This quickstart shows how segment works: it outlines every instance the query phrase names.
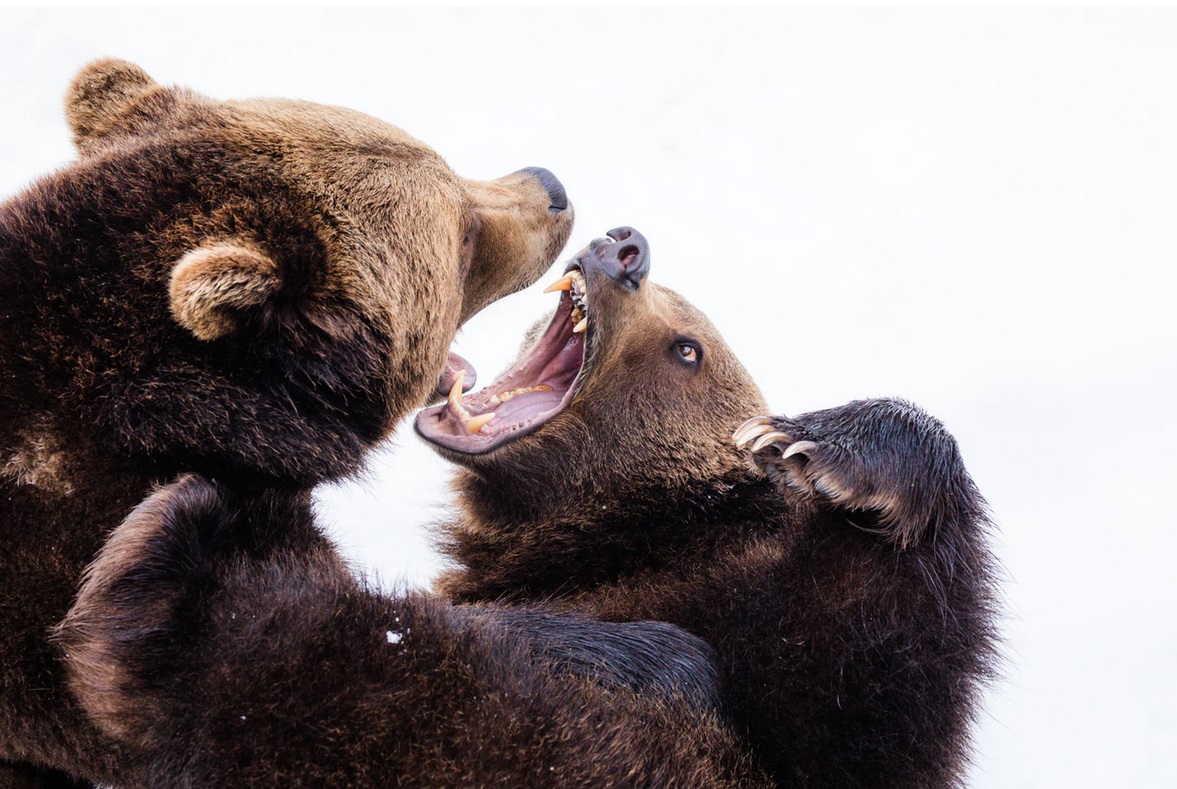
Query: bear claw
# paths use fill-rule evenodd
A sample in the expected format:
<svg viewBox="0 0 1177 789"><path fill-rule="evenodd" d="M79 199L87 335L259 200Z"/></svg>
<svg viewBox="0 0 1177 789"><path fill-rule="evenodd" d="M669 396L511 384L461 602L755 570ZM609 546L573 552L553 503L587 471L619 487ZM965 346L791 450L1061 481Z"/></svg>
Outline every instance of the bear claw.
<svg viewBox="0 0 1177 789"><path fill-rule="evenodd" d="M758 416L745 421L733 434L732 438L735 444L738 449L743 449L746 444L754 438L775 429L770 418L763 416Z"/></svg>
<svg viewBox="0 0 1177 789"><path fill-rule="evenodd" d="M757 452L772 444L791 444L793 440L790 436L780 431L773 430L760 436L750 447L751 452ZM782 449L782 459L787 456ZM792 448L790 447L790 455Z"/></svg>
<svg viewBox="0 0 1177 789"><path fill-rule="evenodd" d="M981 517L974 511L946 506L955 502L969 503L975 498L954 442L939 423L904 401L870 400L791 418L760 416L745 421L732 437L753 472L785 492L858 516L849 522L863 530L883 535L904 549L915 544L929 528L942 528L936 524L961 523Z"/></svg>
<svg viewBox="0 0 1177 789"><path fill-rule="evenodd" d="M782 451L781 456L782 461L796 454L808 455L816 450L818 446L814 441L799 441L792 444L786 449Z"/></svg>
<svg viewBox="0 0 1177 789"><path fill-rule="evenodd" d="M759 416L748 420L739 427L733 437L737 447L745 452L752 467L776 483L784 486L799 494L810 496L839 497L830 489L832 481L821 480L821 475L809 463L820 449L819 443L812 440L800 440L795 436L781 429L791 423L787 419ZM835 489L842 487L834 484Z"/></svg>

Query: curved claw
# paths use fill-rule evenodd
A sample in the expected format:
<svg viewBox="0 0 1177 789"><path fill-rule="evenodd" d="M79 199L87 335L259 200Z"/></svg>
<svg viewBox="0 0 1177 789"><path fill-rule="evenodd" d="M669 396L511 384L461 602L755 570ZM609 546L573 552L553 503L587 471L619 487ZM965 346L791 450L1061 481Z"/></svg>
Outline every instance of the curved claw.
<svg viewBox="0 0 1177 789"><path fill-rule="evenodd" d="M750 441L756 437L774 429L772 425L769 417L759 416L745 421L734 433L732 438L735 443L736 447L741 449Z"/></svg>
<svg viewBox="0 0 1177 789"><path fill-rule="evenodd" d="M817 444L812 441L798 441L790 446L782 453L781 458L782 461L796 454L802 454L807 455L817 448Z"/></svg>
<svg viewBox="0 0 1177 789"><path fill-rule="evenodd" d="M770 444L783 441L788 442L792 441L791 437L781 431L775 431L762 435L754 442L750 448L752 452L757 452Z"/></svg>

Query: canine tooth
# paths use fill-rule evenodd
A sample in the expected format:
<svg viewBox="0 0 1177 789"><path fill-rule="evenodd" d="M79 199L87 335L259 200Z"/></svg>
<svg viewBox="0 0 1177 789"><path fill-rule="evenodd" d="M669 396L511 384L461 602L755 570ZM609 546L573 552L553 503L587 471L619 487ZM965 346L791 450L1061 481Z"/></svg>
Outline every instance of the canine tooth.
<svg viewBox="0 0 1177 789"><path fill-rule="evenodd" d="M479 433L483 427L495 417L495 412L491 412L470 418L466 423L466 427L469 432L473 434Z"/></svg>
<svg viewBox="0 0 1177 789"><path fill-rule="evenodd" d="M579 321L572 331L575 333L581 333L586 330L588 325L588 321L587 317Z"/></svg>
<svg viewBox="0 0 1177 789"><path fill-rule="evenodd" d="M457 372L456 378L447 398L449 403L457 410L464 410L462 403L462 396L465 373L464 369Z"/></svg>
<svg viewBox="0 0 1177 789"><path fill-rule="evenodd" d="M544 294L557 291L566 291L570 290L572 286L573 278L570 274L565 276L554 282L544 290Z"/></svg>

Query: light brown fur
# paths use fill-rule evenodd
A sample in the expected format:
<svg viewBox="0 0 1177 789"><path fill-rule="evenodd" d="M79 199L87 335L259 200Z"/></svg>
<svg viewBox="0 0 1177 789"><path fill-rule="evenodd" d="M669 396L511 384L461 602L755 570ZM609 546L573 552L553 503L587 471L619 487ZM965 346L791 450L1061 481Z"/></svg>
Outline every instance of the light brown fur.
<svg viewBox="0 0 1177 789"><path fill-rule="evenodd" d="M140 144L144 137L181 133L191 125L204 125L234 148L278 157L296 195L306 200L310 220L328 252L324 271L308 297L311 302L343 298L353 302L390 332L394 346L418 349L421 360L414 366L434 371L418 377L422 384L433 382L457 327L492 301L531 283L560 251L571 227L571 210L554 223L546 209L549 197L535 179L516 173L488 182L457 177L434 151L399 128L350 109L281 98L214 102L187 90L162 88L137 66L112 59L91 64L75 81L67 99L67 114L82 154L95 157ZM189 280L187 255L173 265L173 310L192 322L200 339L213 339L231 330L225 307L247 307L275 288L270 266L263 264L257 280L245 278L249 268L225 262L240 274L230 282L243 288L226 304L220 277L177 295L177 282ZM212 222L223 227L172 228L191 247L212 236L217 247L245 247L251 260L267 260L255 237L231 231L254 211L254 205L228 206ZM422 338L415 317L426 315L442 329ZM198 247L187 253L212 256ZM417 401L426 393L412 392ZM201 306L201 294L211 301Z"/></svg>

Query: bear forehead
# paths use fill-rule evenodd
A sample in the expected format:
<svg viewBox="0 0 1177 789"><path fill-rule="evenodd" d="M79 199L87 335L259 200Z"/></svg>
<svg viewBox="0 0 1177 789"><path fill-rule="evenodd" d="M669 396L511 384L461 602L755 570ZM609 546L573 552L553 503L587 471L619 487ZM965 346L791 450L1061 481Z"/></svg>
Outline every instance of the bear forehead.
<svg viewBox="0 0 1177 789"><path fill-rule="evenodd" d="M699 340L728 356L730 352L716 328L703 312L674 290L656 283L649 283L645 290L642 304L627 309L625 305L620 307L622 332L636 342L651 337L655 332L681 335L686 339Z"/></svg>
<svg viewBox="0 0 1177 789"><path fill-rule="evenodd" d="M302 143L311 147L340 150L369 148L374 145L417 152L420 156L442 162L441 157L427 145L395 125L352 109L297 100L265 98L217 102L211 108L214 112L219 108L224 119L239 127L264 133L270 132L288 144Z"/></svg>

